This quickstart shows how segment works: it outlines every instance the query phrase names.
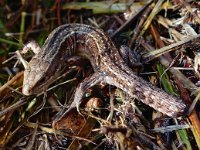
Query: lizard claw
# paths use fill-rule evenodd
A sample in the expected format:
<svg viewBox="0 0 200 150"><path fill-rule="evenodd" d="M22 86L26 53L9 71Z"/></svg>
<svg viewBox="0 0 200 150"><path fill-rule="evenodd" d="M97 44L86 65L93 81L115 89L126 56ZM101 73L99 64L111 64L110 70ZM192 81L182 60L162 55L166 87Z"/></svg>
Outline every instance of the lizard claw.
<svg viewBox="0 0 200 150"><path fill-rule="evenodd" d="M18 58L21 62L26 70L30 70L29 64L28 63L21 55L19 51L16 51L17 56Z"/></svg>
<svg viewBox="0 0 200 150"><path fill-rule="evenodd" d="M41 50L42 51L38 43L37 42L32 40L33 41L31 41L25 45L24 46L22 51L20 52L23 54L27 53L30 49L33 53L34 51L34 54L38 54Z"/></svg>
<svg viewBox="0 0 200 150"><path fill-rule="evenodd" d="M78 113L81 115L80 108L78 103L76 103L76 108Z"/></svg>

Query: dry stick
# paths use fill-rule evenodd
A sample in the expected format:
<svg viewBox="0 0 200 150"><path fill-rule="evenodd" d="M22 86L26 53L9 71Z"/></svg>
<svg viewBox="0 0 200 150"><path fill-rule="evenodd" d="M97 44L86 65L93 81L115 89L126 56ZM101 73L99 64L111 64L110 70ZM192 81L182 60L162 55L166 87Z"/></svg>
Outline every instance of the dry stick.
<svg viewBox="0 0 200 150"><path fill-rule="evenodd" d="M175 80L181 83L181 84L185 87L181 89L184 90L184 88L188 88L187 89L192 92L196 89L197 89L197 86L196 86L187 78L178 70L173 68L172 67L169 71L176 77L174 78L179 80ZM198 118L198 116L194 110L190 115L189 118L193 126L193 127L196 131L196 139L197 137L200 141L199 136L200 138L200 122ZM170 65L170 61L165 57L164 56L160 56L160 61L163 66L168 67ZM153 27L151 24L151 30L155 32L158 32ZM184 94L188 94L188 93L185 89ZM161 39L158 37L156 37L156 39ZM195 93L195 95L198 95L198 93ZM176 84L179 86L181 85ZM189 96L188 99L190 99Z"/></svg>
<svg viewBox="0 0 200 150"><path fill-rule="evenodd" d="M172 60L171 55L170 57L169 53L165 53L164 55L159 57L160 61L163 66L167 68L169 65L170 67L170 63ZM152 34L154 37L154 39L157 39L157 42L160 47L165 45L163 43L160 39L160 37L158 32L152 24L151 26L151 30ZM183 82L180 86L180 82L176 77L180 75L175 73L178 73L179 71L172 68L170 70L171 74L172 72L175 76L174 77L177 83L177 85L181 88L180 91L180 92L184 93L182 92L183 90L185 94L186 93L188 92L184 89L186 88L182 88L182 84L184 84ZM191 101L186 102L189 103L191 103ZM189 95L188 93L188 97L189 99ZM183 73L182 75L184 76Z"/></svg>
<svg viewBox="0 0 200 150"><path fill-rule="evenodd" d="M142 36L146 31L149 27L152 21L161 9L164 2L164 0L158 0L153 8L151 12L144 23L143 28L140 32L139 36Z"/></svg>
<svg viewBox="0 0 200 150"><path fill-rule="evenodd" d="M14 76L14 77L2 86L0 88L0 94L8 87L14 82L17 81L20 77L21 79L22 74L23 76L23 71L22 71L18 73Z"/></svg>
<svg viewBox="0 0 200 150"><path fill-rule="evenodd" d="M187 10L187 11L191 12L190 13L195 19L198 23L199 25L200 23L200 19L198 15L194 12L193 11L189 3L183 0L180 0L180 1Z"/></svg>
<svg viewBox="0 0 200 150"><path fill-rule="evenodd" d="M174 51L180 49L182 48L180 47L186 47L192 44L192 45L194 44L198 45L196 44L200 44L200 34L193 36L189 38L185 38L184 40L180 41L177 42L167 46L165 46L159 49L151 51L143 55L144 62L147 62L162 55L163 54L168 53L166 52Z"/></svg>
<svg viewBox="0 0 200 150"><path fill-rule="evenodd" d="M0 112L0 117L1 117L7 113L11 111L15 110L15 109L20 107L27 103L26 99L22 99L18 101L12 105L6 108L1 111Z"/></svg>
<svg viewBox="0 0 200 150"><path fill-rule="evenodd" d="M33 148L34 144L37 140L36 138L38 126L38 120L34 129L31 134L32 134L30 138L29 137L29 141L25 149L27 150L31 150Z"/></svg>
<svg viewBox="0 0 200 150"><path fill-rule="evenodd" d="M46 127L39 125L38 128L40 128L43 132L53 134L64 136L72 138L75 138L83 141L87 141L87 142L95 144L94 142L90 140L83 137L75 136L71 134L68 134L68 133L57 130L55 130L51 128ZM29 123L31 122L27 123L24 125L30 128L36 128L36 123Z"/></svg>
<svg viewBox="0 0 200 150"><path fill-rule="evenodd" d="M123 31L128 29L129 28L134 24L135 24L135 20L139 18L138 17L142 12L146 10L149 5L153 3L153 0L152 0L148 3L135 14L129 19L119 28L110 36L113 38L118 37Z"/></svg>
<svg viewBox="0 0 200 150"><path fill-rule="evenodd" d="M152 3L152 4L148 6L150 7L147 7L145 11L142 13L141 18L137 26L135 27L133 36L132 37L130 41L129 47L133 47L134 42L138 40L137 39L139 36L143 26L147 19L148 15L152 10L154 5L156 4Z"/></svg>

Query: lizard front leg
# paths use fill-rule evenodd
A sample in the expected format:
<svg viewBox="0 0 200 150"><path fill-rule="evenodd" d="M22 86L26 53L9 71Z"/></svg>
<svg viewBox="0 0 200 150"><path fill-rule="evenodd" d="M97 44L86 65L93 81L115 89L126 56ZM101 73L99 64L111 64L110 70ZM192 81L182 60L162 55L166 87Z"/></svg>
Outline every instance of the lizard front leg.
<svg viewBox="0 0 200 150"><path fill-rule="evenodd" d="M41 50L41 49L38 43L37 42L32 40L33 41L31 41L24 45L24 46L21 52L23 54L27 53L29 50L33 51L34 54L38 54Z"/></svg>
<svg viewBox="0 0 200 150"><path fill-rule="evenodd" d="M74 96L74 100L67 111L68 112L72 109L76 107L78 112L80 113L79 107L81 103L81 101L85 92L88 88L90 88L95 85L99 83L104 80L104 74L100 72L95 72L94 74L86 78L80 83L76 89Z"/></svg>
<svg viewBox="0 0 200 150"><path fill-rule="evenodd" d="M16 53L18 58L21 62L26 70L27 70L31 69L29 67L29 63L20 55L22 54L26 54L30 49L34 54L38 54L41 50L41 49L37 42L35 41L30 41L29 43L25 44L23 48L20 52L18 51L16 51Z"/></svg>

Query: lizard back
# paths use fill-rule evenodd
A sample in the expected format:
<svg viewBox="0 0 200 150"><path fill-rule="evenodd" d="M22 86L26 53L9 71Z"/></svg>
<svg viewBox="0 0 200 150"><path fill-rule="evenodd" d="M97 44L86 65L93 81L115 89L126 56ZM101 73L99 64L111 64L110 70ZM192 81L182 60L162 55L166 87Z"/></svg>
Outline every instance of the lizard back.
<svg viewBox="0 0 200 150"><path fill-rule="evenodd" d="M182 113L187 106L182 102L180 98L170 95L134 74L134 73L125 63L110 38L101 30L87 25L77 24L66 24L68 25L63 25L57 28L49 35L42 48L41 52L35 55L29 63L29 70L25 70L24 74L23 93L26 95L36 94L37 93L46 90L50 84L52 84L62 73L66 66L67 60L71 57L76 55L80 55L89 59L93 68L95 74L92 78L93 83L88 82L89 86L87 87L91 87L94 83L102 81L108 84L113 85L121 89L127 93L132 97L134 97L157 110L163 113L174 117ZM76 92L74 103L80 104L81 99L80 95L76 100ZM80 93L84 93L84 91L79 90ZM94 79L97 81L93 81Z"/></svg>

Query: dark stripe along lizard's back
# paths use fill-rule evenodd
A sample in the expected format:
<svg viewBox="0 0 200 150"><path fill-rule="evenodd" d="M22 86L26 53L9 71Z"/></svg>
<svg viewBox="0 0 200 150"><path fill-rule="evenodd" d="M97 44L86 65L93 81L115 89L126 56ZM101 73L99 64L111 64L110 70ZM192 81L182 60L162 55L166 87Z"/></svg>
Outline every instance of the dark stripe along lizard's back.
<svg viewBox="0 0 200 150"><path fill-rule="evenodd" d="M108 36L101 30L87 25L79 24L67 24L58 27L51 33L45 42L39 53L35 55L29 63L29 69L25 70L24 74L23 93L27 95L35 94L47 89L48 86L56 80L58 76L62 74L66 64L67 60L71 57L75 55L82 55L87 57L90 61L94 70L94 74L84 80L77 88L73 102L71 108L78 106L86 89L98 83L103 81L105 83L116 86L124 91L132 97L136 97L137 99L159 111L169 116L174 117L181 114L184 110L186 106L181 100L180 98L170 95L163 91L163 90L151 85L150 83L146 81L134 74L132 70L127 66L121 57L117 49L114 45L109 36Z"/></svg>

